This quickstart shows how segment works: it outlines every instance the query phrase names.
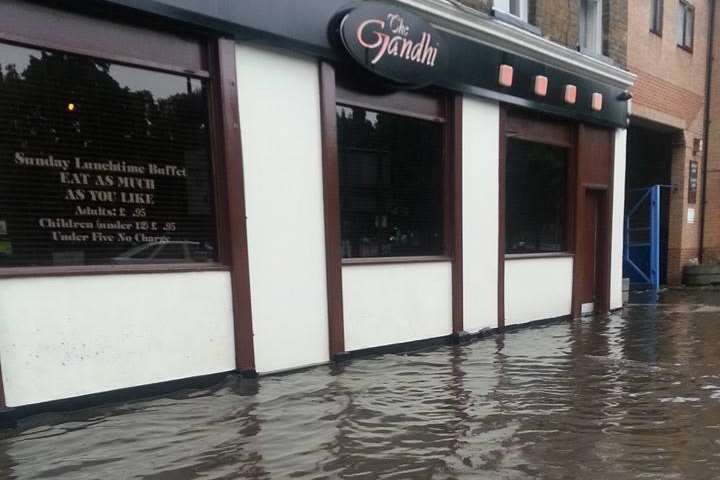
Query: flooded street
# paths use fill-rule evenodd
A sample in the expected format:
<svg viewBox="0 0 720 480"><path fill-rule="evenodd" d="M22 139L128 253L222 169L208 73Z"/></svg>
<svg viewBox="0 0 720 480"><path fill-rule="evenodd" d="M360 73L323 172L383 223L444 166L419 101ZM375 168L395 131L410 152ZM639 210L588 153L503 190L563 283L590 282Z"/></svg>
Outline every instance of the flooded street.
<svg viewBox="0 0 720 480"><path fill-rule="evenodd" d="M0 431L0 479L195 478L350 478L355 479L396 478L551 479L720 478L720 290L662 292L656 305L653 294L635 295L622 314L570 323L563 322L482 339L465 346L436 348L408 355L386 355L352 361L341 367L318 367L303 372L251 380L230 379L214 388L57 415L36 416L22 421L19 429Z"/></svg>

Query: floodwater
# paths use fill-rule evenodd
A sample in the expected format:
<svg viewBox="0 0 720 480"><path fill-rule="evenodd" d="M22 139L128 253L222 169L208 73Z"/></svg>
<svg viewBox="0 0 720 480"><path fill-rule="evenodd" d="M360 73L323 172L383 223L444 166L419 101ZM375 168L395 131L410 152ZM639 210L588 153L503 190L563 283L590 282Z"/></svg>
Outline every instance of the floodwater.
<svg viewBox="0 0 720 480"><path fill-rule="evenodd" d="M0 479L228 478L274 479L278 478L419 479L429 478L514 479L720 479L720 289L635 295L622 315L559 323L489 337L464 346L441 347L406 355L386 355L354 360L341 367L319 367L293 374L246 380L231 378L212 389L183 391L170 396L25 419L17 429L0 431Z"/></svg>

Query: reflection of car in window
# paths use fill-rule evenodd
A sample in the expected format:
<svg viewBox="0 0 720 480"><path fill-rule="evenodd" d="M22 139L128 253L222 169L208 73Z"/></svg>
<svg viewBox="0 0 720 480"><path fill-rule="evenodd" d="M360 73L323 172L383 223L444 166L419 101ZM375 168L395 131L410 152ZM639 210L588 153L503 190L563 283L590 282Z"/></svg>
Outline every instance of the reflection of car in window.
<svg viewBox="0 0 720 480"><path fill-rule="evenodd" d="M117 264L162 263L178 263L201 262L213 262L214 254L213 247L206 243L190 241L165 241L163 242L154 242L146 243L135 246L112 259L112 263Z"/></svg>

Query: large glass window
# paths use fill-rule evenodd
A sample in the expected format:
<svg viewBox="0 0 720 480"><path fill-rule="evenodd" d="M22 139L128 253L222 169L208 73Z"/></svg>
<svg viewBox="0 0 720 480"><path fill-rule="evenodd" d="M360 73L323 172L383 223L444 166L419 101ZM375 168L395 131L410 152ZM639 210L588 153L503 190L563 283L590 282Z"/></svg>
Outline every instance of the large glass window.
<svg viewBox="0 0 720 480"><path fill-rule="evenodd" d="M507 147L506 174L506 208L505 212L506 232L506 254L559 252L566 249L567 187L568 150L564 148L510 138Z"/></svg>
<svg viewBox="0 0 720 480"><path fill-rule="evenodd" d="M344 258L438 255L444 253L443 222L443 165L442 158L443 128L439 123L355 107L338 105L336 110L340 175L342 252Z"/></svg>
<svg viewBox="0 0 720 480"><path fill-rule="evenodd" d="M214 219L208 125L206 80L122 65L99 59L67 53L0 44L0 266L82 265L212 261L216 259L216 231Z"/></svg>

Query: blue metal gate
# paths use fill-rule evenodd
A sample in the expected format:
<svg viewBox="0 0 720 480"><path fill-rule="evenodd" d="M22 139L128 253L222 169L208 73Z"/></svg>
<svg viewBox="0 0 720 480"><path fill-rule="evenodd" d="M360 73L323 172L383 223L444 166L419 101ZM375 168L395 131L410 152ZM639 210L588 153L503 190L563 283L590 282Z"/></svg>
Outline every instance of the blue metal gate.
<svg viewBox="0 0 720 480"><path fill-rule="evenodd" d="M625 216L624 233L623 272L625 277L630 279L631 285L637 288L641 287L658 289L660 285L660 240L661 189L669 186L655 185L648 188L630 190L628 193L627 208Z"/></svg>

